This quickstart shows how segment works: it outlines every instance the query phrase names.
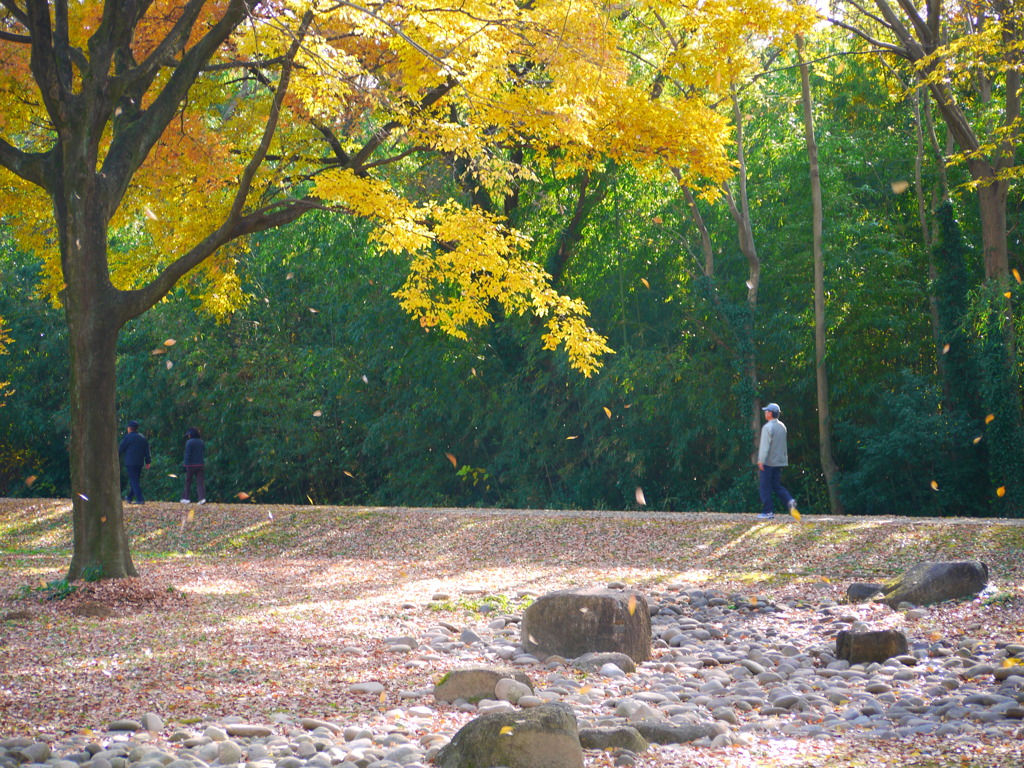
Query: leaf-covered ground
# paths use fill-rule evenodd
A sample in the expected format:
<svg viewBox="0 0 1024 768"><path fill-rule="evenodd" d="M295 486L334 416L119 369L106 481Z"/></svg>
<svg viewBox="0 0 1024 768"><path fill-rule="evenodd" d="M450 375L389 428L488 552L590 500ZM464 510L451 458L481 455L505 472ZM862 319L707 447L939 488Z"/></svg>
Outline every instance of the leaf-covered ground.
<svg viewBox="0 0 1024 768"><path fill-rule="evenodd" d="M448 659L422 669L404 665L385 650L384 637L416 634L441 620L468 627L487 622L475 609L482 594L511 612L522 608L517 593L624 581L642 590L674 582L723 587L780 600L796 595L840 601L849 582L883 579L923 560L977 558L988 564L997 593L993 599L941 605L915 624L914 633L953 638L968 635L994 642L1024 642L1024 521L918 520L883 518L779 518L766 524L749 516L707 514L577 513L219 505L197 507L157 503L127 510L138 579L84 585L64 600L48 600L68 564L71 533L67 500L0 500L0 615L21 611L27 618L0 621L0 737L19 735L54 737L99 728L113 720L156 711L170 726L232 714L260 723L280 712L352 723L375 723L401 702L399 692L428 689L447 671ZM640 766L825 766L832 768L879 765L962 767L1024 765L1024 741L956 747L924 739L910 743L766 741L755 746L714 751L691 748L643 756ZM386 684L384 697L350 695L348 685L372 679ZM468 716L440 707L432 729L458 728ZM90 600L110 606L114 616L103 619L73 613ZM891 614L887 626L901 626L902 614ZM440 592L451 599L431 601Z"/></svg>

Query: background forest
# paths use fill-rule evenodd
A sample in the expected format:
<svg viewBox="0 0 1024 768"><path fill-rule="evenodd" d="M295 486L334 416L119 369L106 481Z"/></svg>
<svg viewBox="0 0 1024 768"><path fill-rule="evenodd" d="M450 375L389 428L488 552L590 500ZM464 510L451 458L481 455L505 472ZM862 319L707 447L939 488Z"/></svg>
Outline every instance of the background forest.
<svg viewBox="0 0 1024 768"><path fill-rule="evenodd" d="M555 287L588 303L592 325L616 351L591 378L570 369L564 355L542 350L535 318L501 317L462 340L425 330L403 313L394 295L408 274L408 258L374 247L364 220L322 214L259 236L239 258L246 301L226 322L214 323L184 286L122 331L118 355L118 406L122 424L138 418L155 460L143 483L150 499L178 500L185 428L196 425L207 441L208 499L296 503L629 509L644 501L651 510L756 511L751 403L779 402L790 437L790 466L783 478L805 514L831 510L822 467L816 384L812 198L800 76L794 56L774 54L724 109L743 127L736 144L737 178L714 204L669 180L652 178L608 161L598 172L522 182L502 212L533 240L532 255L553 276ZM854 514L1020 516L1024 511L1014 478L1024 477L1018 379L1016 323L993 317L982 255L978 204L965 166L944 162L954 151L930 101L875 53L833 28L813 43L810 81L823 200L824 303L832 451L843 512ZM68 496L68 352L63 311L32 295L41 264L0 230L0 311L10 340L0 368L6 386L0 416L0 495ZM393 165L390 183L489 206L458 161L437 155ZM1010 264L1019 268L1020 189L1010 187L1007 206ZM751 243L761 270L755 303L751 299Z"/></svg>

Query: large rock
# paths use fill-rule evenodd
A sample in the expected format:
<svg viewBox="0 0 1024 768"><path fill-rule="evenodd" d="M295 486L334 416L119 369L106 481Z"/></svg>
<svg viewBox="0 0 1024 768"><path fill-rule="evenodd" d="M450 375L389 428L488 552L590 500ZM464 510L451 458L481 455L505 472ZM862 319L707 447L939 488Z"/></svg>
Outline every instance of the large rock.
<svg viewBox="0 0 1024 768"><path fill-rule="evenodd" d="M454 670L445 675L435 687L433 694L437 701L453 702L459 699L475 702L484 699L497 699L496 686L501 679L512 679L526 686L532 691L533 687L532 682L528 675L521 671L497 667Z"/></svg>
<svg viewBox="0 0 1024 768"><path fill-rule="evenodd" d="M728 728L723 724L714 722L679 724L668 722L647 720L630 724L649 742L659 744L677 744L688 743L703 738L712 739L721 734L728 732Z"/></svg>
<svg viewBox="0 0 1024 768"><path fill-rule="evenodd" d="M571 667L587 673L597 673L607 664L616 664L623 672L630 673L636 672L636 664L632 658L624 653L608 652L591 652L572 660Z"/></svg>
<svg viewBox="0 0 1024 768"><path fill-rule="evenodd" d="M621 749L627 749L638 754L646 751L649 746L648 741L632 726L614 726L610 727L584 728L579 730L579 739L581 746L585 749L598 749L602 750Z"/></svg>
<svg viewBox="0 0 1024 768"><path fill-rule="evenodd" d="M877 600L893 608L904 602L916 605L929 605L952 599L974 596L982 591L987 584L989 575L987 566L979 561L933 562L926 561L913 566L900 577L887 583Z"/></svg>
<svg viewBox="0 0 1024 768"><path fill-rule="evenodd" d="M625 654L636 662L646 661L651 655L651 621L646 597L635 591L594 588L563 590L543 595L524 611L521 624L522 645L530 653L543 657L554 655L573 658L592 652L616 652Z"/></svg>
<svg viewBox="0 0 1024 768"><path fill-rule="evenodd" d="M860 582L854 582L848 586L846 594L849 603L857 603L866 602L883 591L884 587L880 584Z"/></svg>
<svg viewBox="0 0 1024 768"><path fill-rule="evenodd" d="M904 634L896 630L881 630L864 632L839 631L836 640L836 658L847 661L851 664L883 662L892 657L906 655L908 651L908 641Z"/></svg>
<svg viewBox="0 0 1024 768"><path fill-rule="evenodd" d="M451 741L440 750L434 758L435 765L443 768L583 768L583 750L580 744L575 714L569 705L553 703L517 712L485 714L472 720L457 732Z"/></svg>

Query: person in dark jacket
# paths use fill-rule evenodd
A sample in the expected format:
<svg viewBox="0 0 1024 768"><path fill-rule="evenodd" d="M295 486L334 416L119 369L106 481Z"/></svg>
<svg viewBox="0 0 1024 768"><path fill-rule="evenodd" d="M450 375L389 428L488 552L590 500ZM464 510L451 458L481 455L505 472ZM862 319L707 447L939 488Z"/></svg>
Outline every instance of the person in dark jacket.
<svg viewBox="0 0 1024 768"><path fill-rule="evenodd" d="M183 495L181 503L186 504L190 503L190 489L194 477L199 505L206 503L205 494L205 470L204 466L205 454L205 445L201 437L200 431L194 427L190 427L185 434L186 440L184 452L184 466L186 473Z"/></svg>
<svg viewBox="0 0 1024 768"><path fill-rule="evenodd" d="M128 476L130 489L126 498L127 503L143 504L144 500L141 488L141 472L144 467L148 469L151 463L151 459L148 441L145 436L138 432L138 421L130 420L127 426L127 433L119 443L118 452L124 459L125 470Z"/></svg>

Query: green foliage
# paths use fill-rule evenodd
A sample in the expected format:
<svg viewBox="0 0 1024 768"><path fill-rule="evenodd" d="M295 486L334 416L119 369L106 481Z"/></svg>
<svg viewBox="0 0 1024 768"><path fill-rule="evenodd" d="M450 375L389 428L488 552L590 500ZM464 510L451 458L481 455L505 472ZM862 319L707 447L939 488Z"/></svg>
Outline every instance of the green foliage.
<svg viewBox="0 0 1024 768"><path fill-rule="evenodd" d="M680 189L613 164L592 170L581 200L582 175L567 182L555 172L519 184L505 205L517 228L534 238L532 258L542 264L558 253L558 289L587 301L593 325L616 350L599 374L585 381L539 345L536 319L502 316L464 341L425 331L402 315L393 294L404 283L408 260L369 248L367 224L317 215L258 238L238 269L250 300L226 322L213 326L196 316L195 285L182 284L169 299L125 327L117 352L120 420L137 418L151 443L155 463L143 479L147 499L180 499L184 430L196 425L207 440L207 498L216 502L248 498L267 503L639 509L638 487L649 509L751 512L757 508L748 407L754 395L782 403L790 438L790 466L783 477L804 513L826 512L828 501L818 462L807 162L794 71L783 67L765 75L744 97L751 214L762 271L757 312L747 305L747 264L737 245L736 227L723 203L698 202L715 250L715 279L704 278L700 237ZM829 366L835 446L844 504L854 514L965 515L1017 514L1020 447L1018 361L1004 355L1008 323L1001 291L981 293L977 214L973 205L938 211L937 281L931 282L914 193L895 194L892 181L914 178L914 117L903 87L869 57L821 58L813 70L822 179L826 197L825 246ZM68 496L66 338L61 315L25 296L39 263L0 239L0 312L13 340L0 371L14 393L0 411L0 494ZM395 163L387 172L395 188L428 190L483 199L457 160ZM1012 190L1011 226L1024 226L1020 194ZM925 161L925 192L938 182L938 167ZM744 368L751 352L758 362L757 392ZM939 308L937 329L932 327L930 292Z"/></svg>
<svg viewBox="0 0 1024 768"><path fill-rule="evenodd" d="M22 586L15 595L17 599L33 599L50 601L55 600L62 600L69 597L77 591L77 586L65 579L50 581L34 587L26 585Z"/></svg>
<svg viewBox="0 0 1024 768"><path fill-rule="evenodd" d="M489 594L480 596L461 596L455 599L451 599L432 601L428 606L430 610L441 612L469 611L475 613L514 614L521 613L533 603L535 598L529 596L521 597L511 597L505 594Z"/></svg>

